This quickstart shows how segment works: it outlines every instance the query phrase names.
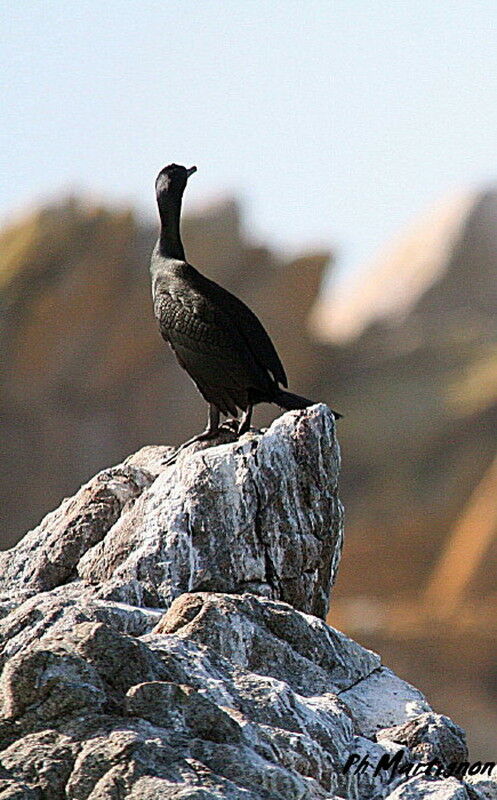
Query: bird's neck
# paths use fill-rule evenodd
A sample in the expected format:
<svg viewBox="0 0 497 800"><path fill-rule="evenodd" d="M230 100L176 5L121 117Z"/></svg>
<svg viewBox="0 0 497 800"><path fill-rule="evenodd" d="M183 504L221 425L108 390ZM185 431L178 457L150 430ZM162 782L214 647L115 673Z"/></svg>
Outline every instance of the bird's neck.
<svg viewBox="0 0 497 800"><path fill-rule="evenodd" d="M159 198L158 202L161 224L161 228L159 242L159 249L160 255L166 258L181 260L185 260L185 253L181 239L180 228L180 222L182 198L175 198L166 195Z"/></svg>

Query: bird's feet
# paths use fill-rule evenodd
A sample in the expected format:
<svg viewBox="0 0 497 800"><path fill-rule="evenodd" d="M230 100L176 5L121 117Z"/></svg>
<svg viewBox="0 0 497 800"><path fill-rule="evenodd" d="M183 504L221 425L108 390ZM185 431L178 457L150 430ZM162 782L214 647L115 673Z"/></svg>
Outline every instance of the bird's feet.
<svg viewBox="0 0 497 800"><path fill-rule="evenodd" d="M240 421L235 418L227 418L220 426L220 430L226 430L234 434L238 434L239 430Z"/></svg>
<svg viewBox="0 0 497 800"><path fill-rule="evenodd" d="M228 430L233 433L238 437L242 436L245 433L250 430L252 413L252 406L249 406L246 411L244 411L240 419L234 418L228 418L221 426L222 429Z"/></svg>
<svg viewBox="0 0 497 800"><path fill-rule="evenodd" d="M216 428L217 429L207 429L201 433L185 442L176 449L163 463L165 467L175 462L178 456L184 449L197 442L206 441L214 439L219 435L220 429Z"/></svg>

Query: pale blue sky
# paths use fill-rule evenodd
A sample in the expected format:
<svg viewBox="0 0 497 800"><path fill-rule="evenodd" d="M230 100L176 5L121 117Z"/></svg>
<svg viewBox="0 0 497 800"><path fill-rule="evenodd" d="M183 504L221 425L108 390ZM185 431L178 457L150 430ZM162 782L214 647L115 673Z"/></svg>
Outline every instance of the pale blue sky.
<svg viewBox="0 0 497 800"><path fill-rule="evenodd" d="M153 184L157 170L170 161L197 165L199 170L190 183L187 203L192 204L214 194L235 193L245 202L249 229L269 243L296 248L319 242L338 246L342 269L354 268L424 207L452 190L494 180L497 172L497 4L494 0L439 3L434 0L342 0L224 0L77 0L5 0L0 5L2 110L0 153L0 215L5 218L28 202L78 187L104 197L133 202L146 213L154 213Z"/></svg>

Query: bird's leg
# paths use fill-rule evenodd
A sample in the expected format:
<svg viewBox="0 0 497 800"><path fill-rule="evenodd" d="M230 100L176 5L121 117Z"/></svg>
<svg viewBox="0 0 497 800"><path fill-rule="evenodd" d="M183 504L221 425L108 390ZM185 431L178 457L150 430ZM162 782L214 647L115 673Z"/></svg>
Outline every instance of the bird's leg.
<svg viewBox="0 0 497 800"><path fill-rule="evenodd" d="M209 439L214 437L218 433L219 427L220 417L220 413L217 407L213 403L209 403L208 416L207 426L204 432L200 434L196 440Z"/></svg>
<svg viewBox="0 0 497 800"><path fill-rule="evenodd" d="M168 465L174 462L181 451L192 444L199 441L204 441L215 438L219 432L220 412L214 404L210 403L209 406L207 427L204 431L188 440L178 447L170 457L163 462L164 465Z"/></svg>
<svg viewBox="0 0 497 800"><path fill-rule="evenodd" d="M250 428L253 409L253 405L249 404L246 410L243 414L240 421L237 432L239 436L247 432Z"/></svg>

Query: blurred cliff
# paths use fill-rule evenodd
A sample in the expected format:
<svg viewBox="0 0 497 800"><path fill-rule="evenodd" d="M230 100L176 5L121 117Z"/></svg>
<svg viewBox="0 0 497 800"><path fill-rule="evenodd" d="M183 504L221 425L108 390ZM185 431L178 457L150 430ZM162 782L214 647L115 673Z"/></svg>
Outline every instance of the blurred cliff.
<svg viewBox="0 0 497 800"><path fill-rule="evenodd" d="M346 414L338 429L344 457L341 492L346 508L346 546L329 621L389 656L391 665L427 692L430 700L467 728L476 759L496 756L489 744L497 725L497 590L495 584L497 561L497 467L496 462L497 376L497 191L462 193L427 213L350 281L318 300L329 253L309 253L291 260L252 242L244 231L238 204L228 199L185 218L184 236L190 261L247 301L265 323L287 368L292 389L329 404ZM2 465L0 489L2 548L10 545L92 474L147 443L178 443L201 429L207 409L161 339L153 321L147 264L157 229L128 210L94 207L72 199L38 211L6 229L0 238L0 340L2 367L0 402ZM265 424L275 412L257 409L255 424Z"/></svg>
<svg viewBox="0 0 497 800"><path fill-rule="evenodd" d="M455 196L422 217L363 270L357 281L313 309L313 329L328 342L337 406L348 413L340 435L344 456L342 493L347 511L348 550L337 587L339 599L332 610L332 621L389 655L402 674L418 680L429 695L467 727L474 753L494 758L497 723L497 535L497 191L489 190ZM330 375L323 362L315 392L326 385Z"/></svg>

